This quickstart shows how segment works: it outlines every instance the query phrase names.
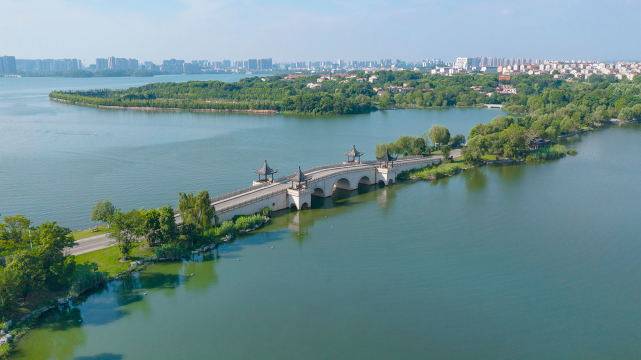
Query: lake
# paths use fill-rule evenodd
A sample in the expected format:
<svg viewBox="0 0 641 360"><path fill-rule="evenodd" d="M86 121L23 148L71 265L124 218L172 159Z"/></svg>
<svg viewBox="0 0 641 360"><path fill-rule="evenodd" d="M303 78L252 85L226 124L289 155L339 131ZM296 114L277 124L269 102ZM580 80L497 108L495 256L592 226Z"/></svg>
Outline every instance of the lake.
<svg viewBox="0 0 641 360"><path fill-rule="evenodd" d="M177 203L178 193L207 190L214 195L249 186L255 175L254 171L265 159L284 176L293 173L299 165L306 168L343 161L345 152L354 144L372 159L376 143L392 141L402 135L421 135L436 123L447 124L454 133L466 133L475 123L487 121L501 113L497 110L459 109L443 111L427 111L409 110L378 112L362 115L331 117L297 117L212 113L155 113L121 110L100 110L56 103L48 100L48 93L54 89L120 88L160 81L183 81L197 79L239 80L241 75L186 76L186 75L134 78L0 78L0 214L25 214L37 223L53 219L70 228L85 228L91 226L90 210L98 200L108 199L121 208L154 207Z"/></svg>
<svg viewBox="0 0 641 360"><path fill-rule="evenodd" d="M116 282L66 311L54 313L19 343L19 359L184 359L209 358L234 359L390 359L442 358L463 359L602 359L637 358L641 356L641 281L639 203L641 196L641 128L611 128L584 136L574 144L579 155L540 165L479 168L435 183L406 183L314 202L312 210L283 214L270 225L221 249L219 258L149 266L144 272ZM30 100L17 89L14 101L1 96L1 213L22 212L38 220L56 219L68 226L88 226L87 213L96 199L107 198L124 208L175 203L176 192L206 189L213 193L247 185L263 157L287 174L300 163L305 167L339 161L352 142L370 155L375 144L405 134L421 134L437 122L465 135L472 125L500 114L489 110L396 111L332 118L267 117L244 115L103 111L49 103L44 92ZM95 87L101 79L36 79L45 82L70 82L64 87ZM149 79L118 79L116 86Z"/></svg>

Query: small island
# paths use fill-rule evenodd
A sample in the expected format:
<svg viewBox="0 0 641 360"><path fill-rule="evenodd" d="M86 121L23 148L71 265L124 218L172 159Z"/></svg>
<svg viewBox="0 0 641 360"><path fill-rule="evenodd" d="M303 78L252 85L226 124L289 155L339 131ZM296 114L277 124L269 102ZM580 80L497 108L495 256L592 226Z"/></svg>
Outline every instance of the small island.
<svg viewBox="0 0 641 360"><path fill-rule="evenodd" d="M305 114L347 114L366 113L382 109L407 108L425 108L459 106L465 107L482 106L487 103L504 104L511 96L502 88L497 75L467 75L448 77L411 71L380 71L369 73L359 71L350 73L323 75L312 75L292 74L285 76L257 77L247 78L234 83L218 81L194 81L179 83L158 83L121 90L54 91L49 94L51 99L72 104L108 108L124 108L142 110L230 111ZM535 81L529 78L526 82Z"/></svg>

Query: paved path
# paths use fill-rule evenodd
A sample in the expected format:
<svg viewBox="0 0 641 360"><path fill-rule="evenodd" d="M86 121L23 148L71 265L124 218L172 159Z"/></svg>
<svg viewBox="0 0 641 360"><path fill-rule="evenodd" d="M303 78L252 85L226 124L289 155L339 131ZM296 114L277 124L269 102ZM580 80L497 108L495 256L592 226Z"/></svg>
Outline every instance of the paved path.
<svg viewBox="0 0 641 360"><path fill-rule="evenodd" d="M65 250L65 253L71 255L78 255L112 246L116 243L115 239L108 236L108 234L101 234L78 240L73 248Z"/></svg>

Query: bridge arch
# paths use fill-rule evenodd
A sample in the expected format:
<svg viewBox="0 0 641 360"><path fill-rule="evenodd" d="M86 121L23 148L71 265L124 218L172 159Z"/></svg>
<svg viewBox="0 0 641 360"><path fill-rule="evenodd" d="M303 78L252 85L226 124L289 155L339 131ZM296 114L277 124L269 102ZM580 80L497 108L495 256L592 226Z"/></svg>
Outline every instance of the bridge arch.
<svg viewBox="0 0 641 360"><path fill-rule="evenodd" d="M349 179L345 178L341 178L337 180L332 187L332 193L333 193L337 190L335 189L351 190L351 185Z"/></svg>
<svg viewBox="0 0 641 360"><path fill-rule="evenodd" d="M301 205L301 210L309 209L310 207L308 203L306 202Z"/></svg>
<svg viewBox="0 0 641 360"><path fill-rule="evenodd" d="M372 183L372 182L369 177L370 176L362 176L359 180L358 184L361 185L371 185Z"/></svg>
<svg viewBox="0 0 641 360"><path fill-rule="evenodd" d="M315 196L321 197L325 197L325 192L322 187L318 187L314 188L312 195Z"/></svg>
<svg viewBox="0 0 641 360"><path fill-rule="evenodd" d="M383 181L382 179L378 181L377 184L380 187L384 187L386 185L384 179Z"/></svg>

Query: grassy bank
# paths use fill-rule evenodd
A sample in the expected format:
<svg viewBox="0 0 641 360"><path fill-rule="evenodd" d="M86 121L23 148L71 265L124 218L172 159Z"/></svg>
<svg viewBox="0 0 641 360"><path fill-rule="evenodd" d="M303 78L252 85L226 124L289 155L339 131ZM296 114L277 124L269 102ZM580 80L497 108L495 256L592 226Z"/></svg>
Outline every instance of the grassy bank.
<svg viewBox="0 0 641 360"><path fill-rule="evenodd" d="M462 171L472 168L474 166L460 160L442 163L436 166L420 169L408 171L398 175L399 180L423 180L430 181L458 174Z"/></svg>
<svg viewBox="0 0 641 360"><path fill-rule="evenodd" d="M72 231L72 235L75 241L90 237L107 233L107 227L105 226L95 226L97 227L81 230L76 230Z"/></svg>
<svg viewBox="0 0 641 360"><path fill-rule="evenodd" d="M133 249L129 261L121 261L121 255L117 246L113 246L106 248L82 254L75 257L78 264L96 264L99 272L106 274L109 278L113 278L129 269L131 261L139 260L145 258L151 257L153 255L153 251L148 247L141 243Z"/></svg>

